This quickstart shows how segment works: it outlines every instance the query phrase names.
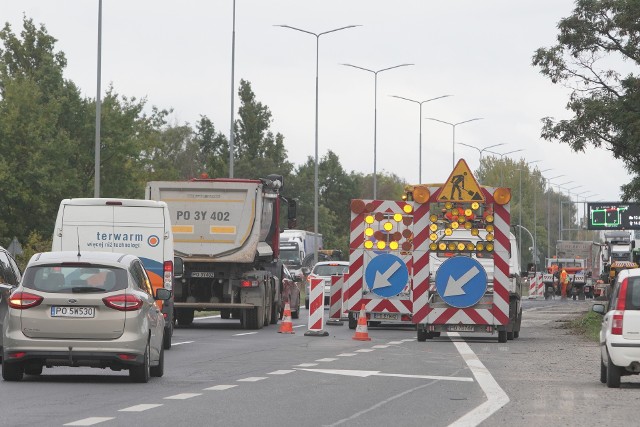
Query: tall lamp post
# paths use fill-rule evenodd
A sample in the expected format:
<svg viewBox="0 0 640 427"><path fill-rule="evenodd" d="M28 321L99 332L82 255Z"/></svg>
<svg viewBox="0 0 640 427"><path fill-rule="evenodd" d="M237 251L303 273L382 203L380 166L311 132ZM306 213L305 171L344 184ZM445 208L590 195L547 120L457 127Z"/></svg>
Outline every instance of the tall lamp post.
<svg viewBox="0 0 640 427"><path fill-rule="evenodd" d="M319 63L319 40L322 35L360 26L361 25L350 25L318 33L311 32L303 29L286 25L275 25L275 26L289 29L312 35L316 38L316 67L315 86L315 150L314 173L314 233L318 234L318 206L319 190L318 167L318 95L319 81L318 77ZM318 262L318 252L317 241L314 239L314 264Z"/></svg>
<svg viewBox="0 0 640 427"><path fill-rule="evenodd" d="M455 167L455 130L457 126L463 124L468 123L474 121L481 120L484 118L474 118L460 122L454 123L449 122L434 118L427 117L426 120L430 120L445 124L446 124L452 127L452 168Z"/></svg>
<svg viewBox="0 0 640 427"><path fill-rule="evenodd" d="M235 63L235 44L236 2L233 0L232 23L232 45L231 68L231 95L230 104L231 108L230 117L230 127L229 150L229 178L234 178L234 142L235 138L234 131L234 108L235 90L234 85Z"/></svg>
<svg viewBox="0 0 640 427"><path fill-rule="evenodd" d="M550 195L551 191L548 191L547 194L547 257L550 257L551 253L550 240L550 203L551 203L550 199ZM546 185L548 185L550 190L551 190L550 183L551 180L567 176L563 174L560 175L558 175L551 178L546 179Z"/></svg>
<svg viewBox="0 0 640 427"><path fill-rule="evenodd" d="M534 249L534 257L535 271L538 272L538 264L537 241L537 187L538 181L537 178L535 182L534 195L534 242L535 240ZM553 168L548 168L537 172L541 174L549 171Z"/></svg>
<svg viewBox="0 0 640 427"><path fill-rule="evenodd" d="M479 161L481 161L482 157L482 153L490 148L493 148L499 146L507 144L505 143L500 143L487 146L483 148L479 148L473 145L464 143L458 142L458 145L461 145L472 148L478 151L479 153Z"/></svg>
<svg viewBox="0 0 640 427"><path fill-rule="evenodd" d="M101 129L101 59L102 37L102 0L99 0L98 9L98 30L97 75L96 111L95 126L95 153L94 166L95 170L94 175L94 198L100 198L100 183L101 169L100 165Z"/></svg>
<svg viewBox="0 0 640 427"><path fill-rule="evenodd" d="M354 68L372 73L374 76L374 142L373 153L374 157L373 172L373 200L377 199L377 78L379 73L393 69L401 67L410 66L415 64L407 63L401 64L377 70L373 70L366 68L358 66L352 64L344 63L342 65Z"/></svg>
<svg viewBox="0 0 640 427"><path fill-rule="evenodd" d="M576 202L575 200L576 208L576 216L577 230L578 238L581 228L581 219L579 202L578 197L580 196L591 192L591 190L585 190L583 191L575 194ZM577 238L577 240L581 240L579 239Z"/></svg>
<svg viewBox="0 0 640 427"><path fill-rule="evenodd" d="M452 96L453 95L446 95L440 96L422 101L415 100L395 95L390 95L393 97L415 103L419 105L419 174L418 183L422 183L421 173L422 171L422 105L428 102Z"/></svg>
<svg viewBox="0 0 640 427"><path fill-rule="evenodd" d="M519 251L520 262L521 266L522 246L522 234L521 236L523 226L522 225L522 212L523 208L522 203L522 168L518 168L519 174L519 216L518 223L520 226L518 235ZM533 160L535 161L526 162L527 168L528 171L528 165L542 161L540 160ZM532 238L532 244L533 242L533 236ZM535 242L534 245L535 247Z"/></svg>
<svg viewBox="0 0 640 427"><path fill-rule="evenodd" d="M562 186L576 182L572 180L560 184L556 184L558 188L558 216L559 214L558 221L558 240L563 240L562 231L563 226L562 221L563 223L562 206L562 190L566 190L567 188Z"/></svg>

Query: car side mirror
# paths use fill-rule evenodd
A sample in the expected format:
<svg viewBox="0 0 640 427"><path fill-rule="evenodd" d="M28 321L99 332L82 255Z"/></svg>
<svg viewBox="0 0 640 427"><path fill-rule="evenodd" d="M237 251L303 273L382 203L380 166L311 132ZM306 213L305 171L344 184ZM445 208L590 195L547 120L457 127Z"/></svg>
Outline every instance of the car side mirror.
<svg viewBox="0 0 640 427"><path fill-rule="evenodd" d="M156 291L155 299L165 301L170 299L171 297L171 291L167 289L163 288L158 288Z"/></svg>
<svg viewBox="0 0 640 427"><path fill-rule="evenodd" d="M605 313L605 306L602 304L594 304L592 307L592 311L602 315L606 314Z"/></svg>

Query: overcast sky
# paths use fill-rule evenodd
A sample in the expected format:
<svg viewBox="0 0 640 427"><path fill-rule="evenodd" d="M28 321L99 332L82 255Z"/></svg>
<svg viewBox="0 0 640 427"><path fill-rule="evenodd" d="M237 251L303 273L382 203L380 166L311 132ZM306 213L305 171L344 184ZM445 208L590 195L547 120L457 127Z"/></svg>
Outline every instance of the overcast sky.
<svg viewBox="0 0 640 427"><path fill-rule="evenodd" d="M481 148L504 142L496 151L525 150L508 156L534 161L547 178L563 174L567 176L552 181L576 188L570 194L588 191L598 194L589 200L619 201L619 186L629 178L620 161L614 160L606 150L592 150L576 155L567 146L540 139L541 117L567 118L568 90L553 84L530 65L535 48L554 45L559 20L569 15L574 6L573 0L386 0L236 0L235 93L240 79L249 80L258 100L269 107L273 116L272 131L283 133L290 160L298 165L314 154L316 37L273 25L284 24L318 33L349 25L362 26L320 36L319 63L319 156L334 151L347 171L374 172L374 74L341 65L347 63L374 70L410 63L416 65L380 72L377 79L377 172L392 172L412 183L419 181L419 105L393 98L391 94L421 101L448 94L453 96L423 104L423 116L454 123L480 117L484 119L456 126L456 141ZM102 88L112 85L122 95L148 98L148 107L174 108L173 123L193 123L202 115L207 115L222 134L229 135L230 115L233 0L103 0ZM98 0L0 0L0 17L19 33L23 14L46 27L68 59L65 77L75 82L88 98L96 95ZM422 119L422 182L443 182L452 169L452 126ZM479 162L479 152L456 144L455 159L464 158L474 171Z"/></svg>

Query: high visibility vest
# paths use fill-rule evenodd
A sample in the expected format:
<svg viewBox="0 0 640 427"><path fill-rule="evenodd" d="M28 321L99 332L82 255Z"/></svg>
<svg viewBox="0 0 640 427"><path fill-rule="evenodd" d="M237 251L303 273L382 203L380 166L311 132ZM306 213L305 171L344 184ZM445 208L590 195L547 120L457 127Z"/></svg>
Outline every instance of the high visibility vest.
<svg viewBox="0 0 640 427"><path fill-rule="evenodd" d="M567 281L568 274L567 273L565 270L563 270L560 275L561 284L562 283L566 283Z"/></svg>

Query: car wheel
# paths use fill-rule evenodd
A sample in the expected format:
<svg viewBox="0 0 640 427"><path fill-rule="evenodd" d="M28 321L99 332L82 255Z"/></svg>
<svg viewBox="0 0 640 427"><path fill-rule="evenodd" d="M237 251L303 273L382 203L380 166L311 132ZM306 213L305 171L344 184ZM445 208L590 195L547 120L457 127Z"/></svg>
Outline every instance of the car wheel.
<svg viewBox="0 0 640 427"><path fill-rule="evenodd" d="M22 363L11 363L3 360L2 369L2 376L5 381L20 381L23 377L24 372L24 368Z"/></svg>
<svg viewBox="0 0 640 427"><path fill-rule="evenodd" d="M221 319L230 319L231 315L231 314L230 310L221 310L220 313Z"/></svg>
<svg viewBox="0 0 640 427"><path fill-rule="evenodd" d="M507 341L507 332L505 331L498 331L498 342L501 343L506 343Z"/></svg>
<svg viewBox="0 0 640 427"><path fill-rule="evenodd" d="M163 349L169 350L171 348L172 344L173 325L171 323L170 325L164 327L163 342L163 346L162 344Z"/></svg>
<svg viewBox="0 0 640 427"><path fill-rule="evenodd" d="M149 342L147 342L142 365L134 366L129 369L129 374L132 381L138 383L147 383L151 375L150 372L150 355Z"/></svg>
<svg viewBox="0 0 640 427"><path fill-rule="evenodd" d="M605 383L607 382L607 367L604 363L601 355L600 364L600 382L604 384Z"/></svg>
<svg viewBox="0 0 640 427"><path fill-rule="evenodd" d="M26 375L30 375L37 376L42 374L43 369L43 365L38 363L33 363L35 364L25 364L24 367L24 372Z"/></svg>
<svg viewBox="0 0 640 427"><path fill-rule="evenodd" d="M192 324L194 317L194 310L192 309L180 309L176 310L176 315L177 321L179 326L188 326Z"/></svg>
<svg viewBox="0 0 640 427"><path fill-rule="evenodd" d="M150 376L155 377L162 377L164 373L164 348L160 348L159 362L157 366L151 366L150 369Z"/></svg>
<svg viewBox="0 0 640 427"><path fill-rule="evenodd" d="M606 383L609 388L619 388L620 386L621 368L614 365L610 356L607 365L606 379Z"/></svg>

